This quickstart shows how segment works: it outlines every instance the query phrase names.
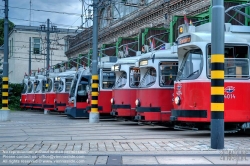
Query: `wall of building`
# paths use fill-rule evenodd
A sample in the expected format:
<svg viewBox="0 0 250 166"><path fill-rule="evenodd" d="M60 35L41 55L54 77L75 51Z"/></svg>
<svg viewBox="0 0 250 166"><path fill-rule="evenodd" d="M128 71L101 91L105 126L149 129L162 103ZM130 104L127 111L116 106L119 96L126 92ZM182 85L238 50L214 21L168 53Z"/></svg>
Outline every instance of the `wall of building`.
<svg viewBox="0 0 250 166"><path fill-rule="evenodd" d="M25 73L29 75L29 37L31 37L31 71L35 71L42 68L46 68L46 60L47 52L46 50L47 46L46 33L37 31L37 32L28 31L24 31L14 30L9 37L9 83L21 83ZM50 33L50 40L51 41L50 48L50 54L51 52L50 61L50 65L54 65L68 59L65 54L65 41L64 37L68 34L64 34ZM40 49L40 54L34 54L33 50L34 48L34 38L41 38Z"/></svg>

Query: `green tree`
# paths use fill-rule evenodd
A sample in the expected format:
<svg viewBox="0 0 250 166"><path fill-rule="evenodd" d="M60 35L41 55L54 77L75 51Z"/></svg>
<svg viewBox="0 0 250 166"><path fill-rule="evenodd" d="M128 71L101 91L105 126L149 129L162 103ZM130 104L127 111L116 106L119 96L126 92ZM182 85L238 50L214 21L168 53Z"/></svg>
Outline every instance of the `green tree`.
<svg viewBox="0 0 250 166"><path fill-rule="evenodd" d="M0 19L0 46L4 44L4 19ZM14 22L13 24L10 20L9 23L9 33L13 28L14 26Z"/></svg>

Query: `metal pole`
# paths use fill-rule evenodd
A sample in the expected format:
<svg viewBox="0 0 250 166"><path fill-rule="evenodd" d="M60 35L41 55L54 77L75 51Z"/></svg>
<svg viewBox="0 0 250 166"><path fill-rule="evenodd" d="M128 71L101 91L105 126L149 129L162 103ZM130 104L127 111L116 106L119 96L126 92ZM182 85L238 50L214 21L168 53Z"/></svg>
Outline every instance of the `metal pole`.
<svg viewBox="0 0 250 166"><path fill-rule="evenodd" d="M91 103L91 111L89 117L89 122L92 123L98 123L99 121L98 102L98 81L99 83L97 67L98 63L97 59L98 49L98 0L93 0L93 43L92 66L92 90L91 94L92 98Z"/></svg>
<svg viewBox="0 0 250 166"><path fill-rule="evenodd" d="M29 67L28 71L29 69L28 73L32 72L31 71L31 37L29 37Z"/></svg>
<svg viewBox="0 0 250 166"><path fill-rule="evenodd" d="M5 8L4 13L5 11L4 28L4 56L3 69L2 86L2 108L0 111L0 121L6 121L10 120L10 115L8 105L8 72L9 68L8 63L8 53L9 55L8 46L8 40L9 42L8 35L8 31L9 27L8 20L8 0L5 0Z"/></svg>
<svg viewBox="0 0 250 166"><path fill-rule="evenodd" d="M225 18L224 9L224 0L213 0L212 5L212 29L211 42L212 40L211 47L211 55L212 53L211 60L211 148L216 149L224 149L224 35L225 31L224 28Z"/></svg>
<svg viewBox="0 0 250 166"><path fill-rule="evenodd" d="M50 27L49 22L51 20L47 19L47 56L46 67L48 72L49 68L50 56L50 43L49 39L50 35L50 30L49 25Z"/></svg>

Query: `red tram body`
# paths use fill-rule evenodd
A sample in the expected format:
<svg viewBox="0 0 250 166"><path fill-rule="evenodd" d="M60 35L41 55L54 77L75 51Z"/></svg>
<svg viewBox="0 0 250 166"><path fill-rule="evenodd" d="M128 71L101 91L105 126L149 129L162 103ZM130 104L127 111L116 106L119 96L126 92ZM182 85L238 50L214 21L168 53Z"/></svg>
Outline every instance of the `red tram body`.
<svg viewBox="0 0 250 166"><path fill-rule="evenodd" d="M112 92L111 105L112 103L112 110L110 114L114 116L129 118L134 118L135 114L136 116L135 105L136 93L140 78L140 74L138 66L138 61L140 57L138 56L134 56L136 57L131 57L119 59L115 65L114 65L112 70L115 71L116 75L116 82Z"/></svg>
<svg viewBox="0 0 250 166"><path fill-rule="evenodd" d="M34 92L33 107L31 108L39 109L43 109L43 105L45 97L46 80L46 76L42 75L37 75L35 76L34 87Z"/></svg>
<svg viewBox="0 0 250 166"><path fill-rule="evenodd" d="M28 76L25 76L23 80L23 89L21 95L20 104L20 108L25 108L26 106L26 101L25 101L27 96L28 86Z"/></svg>
<svg viewBox="0 0 250 166"><path fill-rule="evenodd" d="M28 88L25 101L25 108L33 108L34 96L34 88L33 88L34 86L35 76L30 76L28 82Z"/></svg>
<svg viewBox="0 0 250 166"><path fill-rule="evenodd" d="M89 68L80 68L76 73L73 80L72 81L69 93L68 102L68 104L65 109L65 113L68 117L77 118L84 117L88 117L89 115L87 111L86 112L86 108L88 105L87 101L89 92L90 91L91 75Z"/></svg>
<svg viewBox="0 0 250 166"><path fill-rule="evenodd" d="M47 90L45 94L44 104L43 107L45 110L52 111L55 109L55 105L54 101L56 97L56 92L55 92L58 87L57 83L56 85L55 82L55 81L59 72L54 72L56 73L49 73L49 75L47 79L47 86L48 84Z"/></svg>
<svg viewBox="0 0 250 166"><path fill-rule="evenodd" d="M55 104L55 110L59 112L65 112L66 106L68 104L69 92L72 81L75 75L76 71L65 71L67 72L63 72L59 74L58 73L57 80L56 78L55 82L58 82L58 87L56 91L56 96L54 100L53 100Z"/></svg>
<svg viewBox="0 0 250 166"><path fill-rule="evenodd" d="M174 94L175 100L174 108L171 113L171 120L181 125L194 124L209 125L211 117L211 108L210 104L211 100L211 87L210 83L211 73L211 22L197 27L192 26L188 27L193 31L189 31L183 26L178 28L183 28L184 33L179 36L177 40L178 44L178 54L179 62L181 62L179 69L179 74L175 83L175 90ZM225 127L229 127L230 129L239 130L242 128L250 128L249 121L250 123L250 105L248 101L250 97L249 74L249 54L250 32L250 26L238 26L225 23L225 54L224 71L225 75L224 88L224 117ZM212 92L216 94L216 90Z"/></svg>
<svg viewBox="0 0 250 166"><path fill-rule="evenodd" d="M177 54L171 52L169 44L165 44L165 50L157 50L153 52L150 52L145 55L143 55L139 61L141 78L139 87L138 88L135 102L136 104L136 110L137 114L135 120L143 121L156 122L169 122L170 118L171 110L173 107L173 103L174 81L176 77L178 69L178 61ZM154 59L151 57L154 56Z"/></svg>

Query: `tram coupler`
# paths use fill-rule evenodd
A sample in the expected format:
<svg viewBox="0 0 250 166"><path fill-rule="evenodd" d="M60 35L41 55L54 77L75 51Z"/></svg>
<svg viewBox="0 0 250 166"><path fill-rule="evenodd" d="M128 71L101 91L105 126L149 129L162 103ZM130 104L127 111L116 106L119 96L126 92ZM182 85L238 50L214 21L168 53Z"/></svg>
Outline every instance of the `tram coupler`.
<svg viewBox="0 0 250 166"><path fill-rule="evenodd" d="M110 115L115 116L119 115L117 114L119 113L115 111L111 111L110 114Z"/></svg>
<svg viewBox="0 0 250 166"><path fill-rule="evenodd" d="M87 109L78 109L75 107L66 107L65 112L66 115L73 118L87 118L89 117L89 113L85 110Z"/></svg>
<svg viewBox="0 0 250 166"><path fill-rule="evenodd" d="M172 122L177 121L177 117L175 116L170 116L170 121Z"/></svg>

